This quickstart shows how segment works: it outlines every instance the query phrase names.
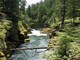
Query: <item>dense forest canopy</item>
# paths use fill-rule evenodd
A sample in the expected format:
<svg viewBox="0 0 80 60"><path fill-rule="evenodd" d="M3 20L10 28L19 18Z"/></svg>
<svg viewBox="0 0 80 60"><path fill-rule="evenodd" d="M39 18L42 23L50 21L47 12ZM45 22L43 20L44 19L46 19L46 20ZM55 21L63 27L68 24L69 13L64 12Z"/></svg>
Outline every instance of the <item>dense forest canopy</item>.
<svg viewBox="0 0 80 60"><path fill-rule="evenodd" d="M57 53L50 55L47 56L47 58L48 60L52 60L52 57L53 59L55 54L56 54L56 58L54 60L58 59L59 58L63 59L64 60L80 60L80 48L79 50L80 44L80 35L79 37L80 33L80 0L44 0L44 1L42 0L38 3L30 5L26 8L25 7L26 3L27 5L27 1L25 0L0 0L0 50L1 48L0 53L0 58L1 56L1 52L3 52L7 58L11 57L6 55L10 54L9 55L11 54L11 50L10 52L8 52L10 48L13 48L20 47L18 46L26 41L25 39L28 38L27 34L30 33L30 29L40 29L43 33L47 33L52 40L49 41L52 43L50 44L55 46L56 45L60 47L56 49L54 49L55 53L56 51ZM5 48L6 50L6 51L4 50ZM77 59L76 57L77 55ZM55 43L57 44L54 44ZM72 47L73 46L75 47Z"/></svg>
<svg viewBox="0 0 80 60"><path fill-rule="evenodd" d="M80 9L79 11L80 7L79 1L80 2L79 0L46 0L43 2L41 1L40 3L34 4L33 5L28 7L26 11L27 14L32 20L37 21L35 22L40 24L38 26L42 25L43 26L45 24L49 24L49 26L52 22L52 24L56 22L58 17L59 21L60 20L70 19L69 18L75 19L75 18L80 16ZM64 15L64 13L65 13L65 14ZM66 19L64 19L64 18L65 18ZM42 24L42 22L43 22L43 23ZM63 23L64 23L64 22L63 21Z"/></svg>
<svg viewBox="0 0 80 60"><path fill-rule="evenodd" d="M28 19L31 21L32 21L32 22L35 26L34 22L38 23L37 26L41 26L42 24L42 26L46 24L50 24L49 25L53 24L54 21L54 24L57 20L62 21L63 21L63 24L65 19L69 19L70 18L75 19L75 18L80 16L80 6L79 2L80 2L79 0L44 0L44 3L42 0L41 2L36 4L32 4L30 7L29 5L27 9L25 9L26 1L27 0L15 0L17 1L10 0L12 1L6 0L1 0L0 3L0 7L1 5L0 10L0 11L7 15L8 18L12 19L13 22L18 22L17 21L22 16L23 20L25 18L29 23ZM23 15L24 15L28 17L29 18L27 19L23 16ZM20 14L24 14L22 15ZM13 20L16 20L16 21L15 21ZM14 19L13 18L14 16Z"/></svg>

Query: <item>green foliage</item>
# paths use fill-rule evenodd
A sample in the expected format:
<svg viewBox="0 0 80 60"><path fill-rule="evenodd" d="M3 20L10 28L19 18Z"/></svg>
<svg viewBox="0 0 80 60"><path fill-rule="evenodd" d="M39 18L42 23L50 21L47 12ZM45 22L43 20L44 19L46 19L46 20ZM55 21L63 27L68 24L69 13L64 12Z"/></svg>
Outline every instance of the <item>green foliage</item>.
<svg viewBox="0 0 80 60"><path fill-rule="evenodd" d="M18 39L19 36L17 35L17 31L20 30L22 34L23 33L28 30L25 29L30 28L38 28L42 27L41 28L46 25L48 25L52 28L56 29L56 28L60 27L61 21L62 23L62 20L65 25L63 29L61 29L59 30L63 32L57 32L57 36L58 34L57 38L59 39L57 39L59 42L57 46L59 46L59 48L57 48L55 52L57 52L56 54L52 52L52 54L50 54L47 56L48 60L59 60L60 57L61 59L61 60L66 58L67 59L72 59L72 57L79 56L80 52L79 48L78 48L80 45L79 46L80 42L80 35L79 37L80 33L80 28L79 23L80 25L80 20L78 19L77 21L76 18L80 16L80 0L44 0L44 2L41 1L40 3L34 4L30 6L27 7L29 8L27 8L25 13L25 6L26 0L0 0L0 17L2 20L0 20L0 48L6 48L5 37L6 37L6 33L8 33L7 31L7 29L8 31L11 26L10 32L8 32L12 34L12 38L14 38ZM5 14L9 20L13 21L12 22L11 24L11 22L3 20L3 18ZM55 59L52 58L56 57L55 58ZM65 1L65 5L64 3ZM65 11L65 15L64 13ZM62 19L63 18L65 19ZM64 20L66 21L63 21ZM12 27L11 25L12 24ZM70 52L72 53L69 53Z"/></svg>
<svg viewBox="0 0 80 60"><path fill-rule="evenodd" d="M25 34L23 33L27 31L24 27L22 23L22 21L19 21L18 23L19 29L21 32L21 34Z"/></svg>
<svg viewBox="0 0 80 60"><path fill-rule="evenodd" d="M6 20L2 20L4 21L0 21L0 48L7 48L5 40L6 36L7 30L9 30L11 26L11 22Z"/></svg>
<svg viewBox="0 0 80 60"><path fill-rule="evenodd" d="M28 15L34 21L36 20L38 24L37 26L40 26L40 25L42 26L46 24L49 24L52 28L53 24L55 24L57 22L58 19L60 22L62 22L62 20L65 20L66 18L69 19L70 18L70 19L73 18L73 20L70 21L74 22L74 18L78 17L79 15L78 13L80 12L77 9L79 9L80 6L80 4L79 4L79 0L76 0L74 1L74 0L44 0L44 2L40 2L41 3L33 4L32 6L29 6L27 9L27 10L26 10ZM63 12L65 12L65 17L63 17L64 15ZM46 16L46 18L45 19L43 19L44 16ZM64 7L65 7L65 11L64 11ZM65 4L64 4L64 1L65 1ZM34 25L35 23L33 22ZM56 20L55 18L57 18ZM65 18L65 19L64 19ZM63 21L64 22L64 21ZM63 24L63 23L62 23ZM65 24L65 23L64 24Z"/></svg>
<svg viewBox="0 0 80 60"><path fill-rule="evenodd" d="M23 13L24 14L25 14L25 10L26 0L21 0L19 4L20 5L20 9Z"/></svg>
<svg viewBox="0 0 80 60"><path fill-rule="evenodd" d="M59 56L61 59L65 59L66 58L66 60L70 59L68 60L79 59L80 58L79 55L80 53L79 53L80 50L78 49L79 47L78 45L80 43L79 40L80 40L80 36L79 35L80 35L79 31L80 31L80 27L79 26L77 26L76 27L73 24L69 24L65 26L65 28L64 29L62 29L64 32L57 32L58 38L59 39L59 48L58 48L58 54L59 54ZM77 40L79 43L77 43ZM78 48L77 47L78 47Z"/></svg>
<svg viewBox="0 0 80 60"><path fill-rule="evenodd" d="M4 11L5 15L6 13L9 19L10 17L11 21L15 22L16 19L16 23L17 22L19 11L19 0L14 1L14 0L9 1L11 0L7 0L5 1L4 2L4 8L3 13ZM13 17L14 17L14 18L13 19Z"/></svg>
<svg viewBox="0 0 80 60"><path fill-rule="evenodd" d="M80 26L75 27L73 24L69 24L67 28L67 26L65 26L65 32L70 36L75 39L72 40L76 40L80 38L79 33L80 35L79 31L80 33L80 27L79 29Z"/></svg>
<svg viewBox="0 0 80 60"><path fill-rule="evenodd" d="M66 56L68 58L69 57L69 53L68 53L71 46L70 45L71 40L72 40L70 36L69 38L69 36L64 34L60 39L59 43L60 45L58 53L60 56L60 58L62 58Z"/></svg>

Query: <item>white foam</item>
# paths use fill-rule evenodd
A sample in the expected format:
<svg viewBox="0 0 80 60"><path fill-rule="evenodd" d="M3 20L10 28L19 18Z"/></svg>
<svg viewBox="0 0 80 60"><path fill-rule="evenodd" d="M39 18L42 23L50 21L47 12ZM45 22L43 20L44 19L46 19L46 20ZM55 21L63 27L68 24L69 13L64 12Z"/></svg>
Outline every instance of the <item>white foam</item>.
<svg viewBox="0 0 80 60"><path fill-rule="evenodd" d="M47 34L44 34L40 33L40 31L32 29L34 30L30 32L32 32L32 34L28 34L28 36L34 36L32 35L41 36L47 36Z"/></svg>
<svg viewBox="0 0 80 60"><path fill-rule="evenodd" d="M32 35L41 36L47 36L47 34L28 34L28 36L34 36Z"/></svg>

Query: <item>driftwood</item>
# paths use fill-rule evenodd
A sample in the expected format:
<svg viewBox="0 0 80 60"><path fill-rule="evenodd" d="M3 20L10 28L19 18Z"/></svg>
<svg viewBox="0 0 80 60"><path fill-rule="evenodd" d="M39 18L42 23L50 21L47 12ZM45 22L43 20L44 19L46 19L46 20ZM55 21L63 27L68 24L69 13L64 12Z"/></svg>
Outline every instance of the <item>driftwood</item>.
<svg viewBox="0 0 80 60"><path fill-rule="evenodd" d="M49 49L54 47L35 47L33 48L13 48L9 50L28 50L39 49Z"/></svg>

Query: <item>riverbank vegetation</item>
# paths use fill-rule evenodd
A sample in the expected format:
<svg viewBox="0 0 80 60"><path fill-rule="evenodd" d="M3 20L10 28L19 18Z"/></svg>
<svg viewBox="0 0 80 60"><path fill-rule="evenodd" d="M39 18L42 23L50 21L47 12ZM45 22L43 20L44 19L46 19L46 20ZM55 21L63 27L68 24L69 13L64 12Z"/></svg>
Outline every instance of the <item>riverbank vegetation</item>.
<svg viewBox="0 0 80 60"><path fill-rule="evenodd" d="M25 42L27 42L28 38L27 34L30 33L30 29L40 29L42 33L47 33L50 37L50 42L49 46L53 46L54 48L49 50L50 53L44 56L46 58L49 60L80 60L80 35L79 37L80 33L80 0L44 0L44 3L42 0L40 3L34 4L31 5L26 8L25 9L26 1L27 0L10 0L12 1L8 0L1 0L0 3L0 60L8 60L8 59L12 53L13 52L8 49L12 48L16 48L20 46L19 45Z"/></svg>

